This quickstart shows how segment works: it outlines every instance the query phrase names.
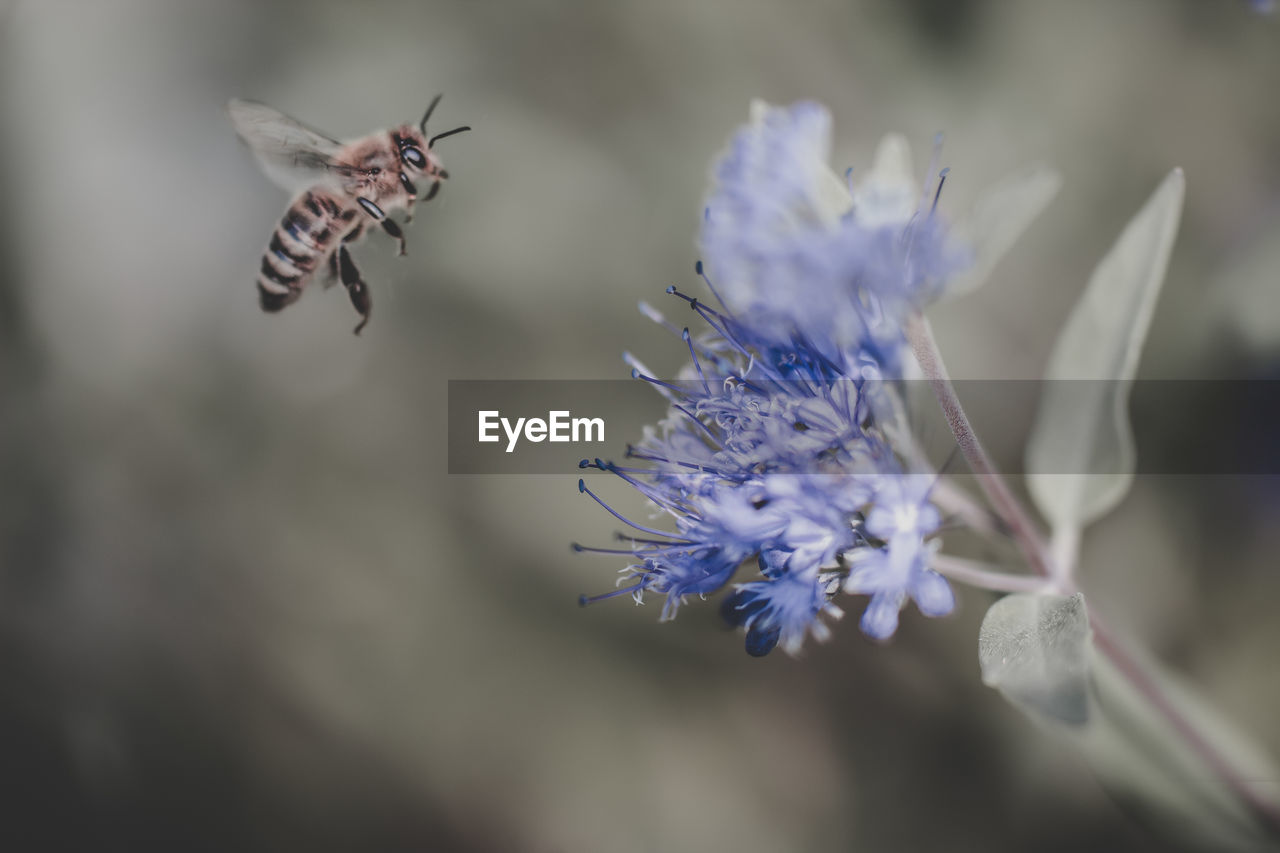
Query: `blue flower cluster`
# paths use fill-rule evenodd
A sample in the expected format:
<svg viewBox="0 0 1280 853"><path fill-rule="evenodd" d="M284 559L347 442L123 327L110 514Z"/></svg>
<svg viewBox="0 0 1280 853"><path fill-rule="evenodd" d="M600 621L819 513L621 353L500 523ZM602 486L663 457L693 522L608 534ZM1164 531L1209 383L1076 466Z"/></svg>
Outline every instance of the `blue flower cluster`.
<svg viewBox="0 0 1280 853"><path fill-rule="evenodd" d="M635 466L585 459L580 465L609 472L636 488L667 524L642 525L616 512L580 479L579 487L629 528L622 549L574 548L630 557L617 590L586 602L629 592L639 602L646 591L666 595L661 618L670 620L689 595L704 597L729 585L745 563L758 565L758 578L737 583L720 610L729 623L746 628L746 651L759 657L777 646L796 653L807 635L828 636L822 617L842 615L832 598L842 591L871 596L860 625L871 638L886 639L896 631L899 611L909 598L928 617L949 613L955 603L947 582L929 566L943 518L929 498L936 478L911 451L903 410L888 377L900 376L906 349L903 324L964 261L946 246L943 224L913 182L904 149L893 137L882 146L874 170L852 189L827 168L830 118L818 104L802 103L786 108L754 107L754 122L737 133L715 168L700 241L706 264L697 270L720 305L719 309L671 288L708 327L696 337L644 304L641 310L682 337L692 360L674 381L662 381L629 355L633 375L652 384L670 402L667 417L626 452Z"/></svg>

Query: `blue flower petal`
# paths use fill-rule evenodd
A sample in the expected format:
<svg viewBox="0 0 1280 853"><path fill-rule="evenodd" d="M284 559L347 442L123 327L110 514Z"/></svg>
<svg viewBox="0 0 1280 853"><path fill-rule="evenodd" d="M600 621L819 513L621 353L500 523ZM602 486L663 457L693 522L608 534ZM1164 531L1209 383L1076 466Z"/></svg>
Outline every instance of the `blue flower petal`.
<svg viewBox="0 0 1280 853"><path fill-rule="evenodd" d="M860 627L864 634L876 640L888 640L896 631L899 620L899 612L904 598L901 594L879 593L872 598L860 620Z"/></svg>
<svg viewBox="0 0 1280 853"><path fill-rule="evenodd" d="M921 613L929 617L936 617L948 615L954 610L955 604L954 593L945 578L931 570L924 570L914 579L911 589L911 596Z"/></svg>

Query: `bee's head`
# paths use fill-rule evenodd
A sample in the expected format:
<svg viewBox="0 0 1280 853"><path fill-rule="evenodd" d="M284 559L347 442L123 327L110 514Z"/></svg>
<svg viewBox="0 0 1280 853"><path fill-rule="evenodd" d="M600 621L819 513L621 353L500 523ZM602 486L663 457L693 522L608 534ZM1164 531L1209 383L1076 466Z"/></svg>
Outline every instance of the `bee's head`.
<svg viewBox="0 0 1280 853"><path fill-rule="evenodd" d="M417 127L405 125L396 129L393 135L397 146L401 169L410 179L424 174L428 178L436 178L441 170L440 161L431 150L423 132Z"/></svg>
<svg viewBox="0 0 1280 853"><path fill-rule="evenodd" d="M432 100L417 127L403 126L398 130L397 139L401 161L404 168L411 173L425 173L433 177L446 177L432 149L437 140L470 130L470 126L462 126L433 136L428 139L426 135L426 125L443 95L437 95Z"/></svg>
<svg viewBox="0 0 1280 853"><path fill-rule="evenodd" d="M444 169L432 149L435 142L443 138L469 130L471 127L464 126L426 138L426 124L442 96L438 95L431 101L418 127L402 126L392 133L400 159L400 183L411 198L417 196L413 178L422 174L433 183L426 198L431 199L438 190L441 181L448 178L448 174Z"/></svg>

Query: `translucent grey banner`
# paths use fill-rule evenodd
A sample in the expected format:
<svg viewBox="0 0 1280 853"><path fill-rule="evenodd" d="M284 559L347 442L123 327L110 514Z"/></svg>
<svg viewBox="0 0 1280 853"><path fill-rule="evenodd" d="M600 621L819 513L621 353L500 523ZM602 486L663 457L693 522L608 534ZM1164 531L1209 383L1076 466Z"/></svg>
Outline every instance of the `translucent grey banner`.
<svg viewBox="0 0 1280 853"><path fill-rule="evenodd" d="M448 392L448 469L450 474L564 474L575 472L581 458L624 459L628 447L668 413L669 404L650 380L450 380ZM1280 380L1143 380L1129 383L1129 411L1137 457L1138 475L1280 475ZM953 383L972 424L1002 473L1015 476L1027 474L1023 451L1035 419L1038 403L1048 383L1035 381L959 380ZM914 435L936 469L952 460L956 444L926 381L889 382L904 401ZM1060 381L1052 383L1054 394L1069 407L1090 408L1096 400L1119 391L1112 382ZM1048 460L1037 463L1051 474L1111 474L1106 461ZM693 383L671 382L674 392L696 389ZM955 459L948 470L964 473L963 462ZM863 393L876 393L875 385L864 382Z"/></svg>

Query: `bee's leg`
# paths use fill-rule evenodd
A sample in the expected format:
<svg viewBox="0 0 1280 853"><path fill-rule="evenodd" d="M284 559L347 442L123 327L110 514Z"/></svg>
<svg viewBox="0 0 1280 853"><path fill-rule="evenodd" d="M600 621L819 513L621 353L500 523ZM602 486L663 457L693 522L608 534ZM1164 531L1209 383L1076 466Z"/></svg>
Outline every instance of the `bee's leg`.
<svg viewBox="0 0 1280 853"><path fill-rule="evenodd" d="M402 256L406 255L406 242L402 231L396 222L386 217L380 224L383 230L390 236L399 241L399 255Z"/></svg>
<svg viewBox="0 0 1280 853"><path fill-rule="evenodd" d="M339 253L336 248L328 254L326 261L327 266L324 283L326 289L332 286L341 280L340 271ZM354 243L364 232L364 221L357 221L355 226L341 238L343 243Z"/></svg>
<svg viewBox="0 0 1280 853"><path fill-rule="evenodd" d="M402 256L406 254L405 245L405 239L401 230L395 222L388 217L375 203L359 196L357 201L368 215L378 222L386 233L399 241L399 254Z"/></svg>
<svg viewBox="0 0 1280 853"><path fill-rule="evenodd" d="M441 186L441 181L438 177L432 184L423 200L425 201L429 201L433 199L439 191Z"/></svg>
<svg viewBox="0 0 1280 853"><path fill-rule="evenodd" d="M336 249L328 255L326 262L326 270L323 284L326 289L332 286L339 278L338 255Z"/></svg>
<svg viewBox="0 0 1280 853"><path fill-rule="evenodd" d="M407 194L406 211L406 223L411 222L413 217L413 207L417 194L417 190L415 186L409 179L406 173L402 171L399 175L400 181Z"/></svg>
<svg viewBox="0 0 1280 853"><path fill-rule="evenodd" d="M354 333L358 335L368 322L371 311L371 299L369 291L345 246L340 245L336 253L340 275L342 282L347 289L351 302L362 318L359 324L354 328Z"/></svg>

